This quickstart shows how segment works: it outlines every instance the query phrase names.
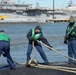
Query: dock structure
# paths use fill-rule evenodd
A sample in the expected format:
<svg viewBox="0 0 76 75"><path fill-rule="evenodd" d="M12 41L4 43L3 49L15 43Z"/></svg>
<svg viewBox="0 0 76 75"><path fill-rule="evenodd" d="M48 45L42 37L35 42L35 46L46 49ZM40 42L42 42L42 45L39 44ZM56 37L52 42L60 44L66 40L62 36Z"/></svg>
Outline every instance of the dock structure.
<svg viewBox="0 0 76 75"><path fill-rule="evenodd" d="M50 22L68 22L69 18L58 18L54 19L48 19L45 21Z"/></svg>

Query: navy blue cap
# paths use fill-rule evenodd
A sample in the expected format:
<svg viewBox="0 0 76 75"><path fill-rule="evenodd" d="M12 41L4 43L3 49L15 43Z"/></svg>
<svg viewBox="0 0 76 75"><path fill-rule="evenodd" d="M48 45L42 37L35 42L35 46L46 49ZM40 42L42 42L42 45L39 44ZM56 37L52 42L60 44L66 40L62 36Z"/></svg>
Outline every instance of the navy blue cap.
<svg viewBox="0 0 76 75"><path fill-rule="evenodd" d="M0 32L6 32L4 30L0 30Z"/></svg>
<svg viewBox="0 0 76 75"><path fill-rule="evenodd" d="M37 25L35 29L43 30L42 29L40 25Z"/></svg>

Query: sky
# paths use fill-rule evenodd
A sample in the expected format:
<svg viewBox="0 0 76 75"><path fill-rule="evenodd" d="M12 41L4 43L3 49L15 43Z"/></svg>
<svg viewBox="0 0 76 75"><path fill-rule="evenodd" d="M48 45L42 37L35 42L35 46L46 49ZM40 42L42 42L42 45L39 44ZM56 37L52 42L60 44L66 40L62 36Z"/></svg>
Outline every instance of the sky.
<svg viewBox="0 0 76 75"><path fill-rule="evenodd" d="M39 3L39 6L43 7L47 7L52 8L53 6L53 0L11 0L15 2L15 3L19 3L22 4L20 3L29 4L33 4L33 6L36 6L36 3ZM54 0L55 4L55 8L63 8L67 6L70 1L71 0ZM76 0L72 0L74 5L76 5ZM1 1L2 0L0 0L0 1Z"/></svg>
<svg viewBox="0 0 76 75"><path fill-rule="evenodd" d="M17 3L20 2L18 3L23 3L24 2L26 4L33 4L35 7L37 2L40 4L38 5L44 7L48 7L52 8L53 6L53 0L11 0ZM55 4L55 8L59 8L66 7L70 1L71 0L54 0ZM74 2L72 3L76 5L76 0L72 0Z"/></svg>

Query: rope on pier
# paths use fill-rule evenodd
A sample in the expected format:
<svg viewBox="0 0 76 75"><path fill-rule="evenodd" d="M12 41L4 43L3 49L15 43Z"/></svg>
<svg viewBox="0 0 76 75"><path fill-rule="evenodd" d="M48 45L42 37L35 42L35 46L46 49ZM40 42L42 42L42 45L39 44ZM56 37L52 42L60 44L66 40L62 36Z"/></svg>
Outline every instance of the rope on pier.
<svg viewBox="0 0 76 75"><path fill-rule="evenodd" d="M39 68L47 69L54 70L58 70L66 72L75 73L76 73L76 68L63 67L59 66L50 66L52 65L49 66L45 65L47 66L43 65L34 65L36 66L31 65L30 67Z"/></svg>

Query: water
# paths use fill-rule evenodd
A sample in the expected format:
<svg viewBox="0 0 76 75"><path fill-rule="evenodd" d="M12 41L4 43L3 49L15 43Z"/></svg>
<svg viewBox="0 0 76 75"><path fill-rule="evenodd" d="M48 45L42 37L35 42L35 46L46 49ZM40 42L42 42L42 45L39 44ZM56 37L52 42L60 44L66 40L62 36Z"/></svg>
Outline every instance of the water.
<svg viewBox="0 0 76 75"><path fill-rule="evenodd" d="M26 61L26 55L28 43L28 41L26 37L27 33L29 30L37 25L39 24L1 24L0 25L0 30L2 29L6 31L6 33L8 33L11 38L11 55L14 61L21 63ZM68 23L50 23L46 24L40 24L38 25L42 25L41 26L43 30L42 29L43 34L49 42L53 47L54 48L57 50L58 50L63 53L67 55L67 51L68 53L67 48L67 44L66 46L63 42L63 38L65 34L66 26L67 28ZM65 56L60 55L57 53L51 50L50 50L44 46L43 47L44 51L47 56L48 60L51 62L56 62L67 61L68 58L64 57ZM41 57L35 48L36 55L35 53L35 59L39 61L39 62L43 62L42 58ZM0 59L0 64L5 64L6 62L6 58L2 57Z"/></svg>

